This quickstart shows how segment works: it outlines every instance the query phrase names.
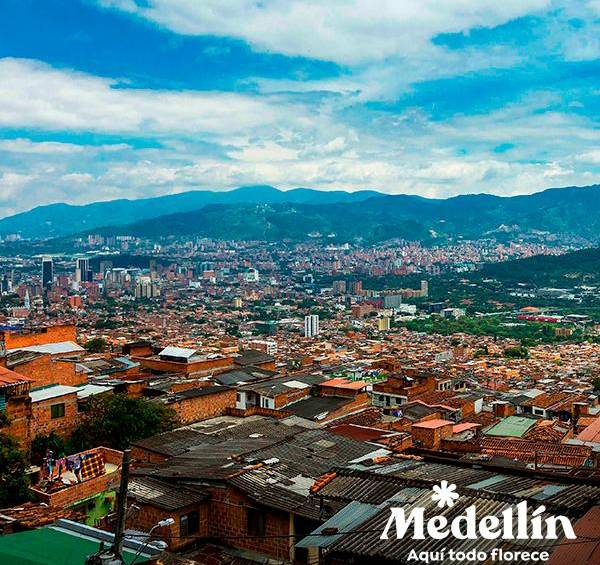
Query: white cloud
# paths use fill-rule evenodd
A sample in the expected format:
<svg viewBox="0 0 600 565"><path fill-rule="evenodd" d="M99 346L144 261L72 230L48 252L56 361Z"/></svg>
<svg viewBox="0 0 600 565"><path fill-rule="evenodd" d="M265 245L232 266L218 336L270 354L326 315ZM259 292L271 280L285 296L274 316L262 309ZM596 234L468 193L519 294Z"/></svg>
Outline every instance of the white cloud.
<svg viewBox="0 0 600 565"><path fill-rule="evenodd" d="M600 165L600 149L593 149L593 150L580 154L576 156L576 160L582 162L591 164Z"/></svg>
<svg viewBox="0 0 600 565"><path fill-rule="evenodd" d="M0 152L40 155L66 155L85 152L115 152L131 148L128 144L122 143L110 144L94 146L88 145L80 145L72 143L68 143L49 141L36 142L26 138L10 139L0 140Z"/></svg>
<svg viewBox="0 0 600 565"><path fill-rule="evenodd" d="M380 61L396 56L407 58L419 52L431 38L441 33L468 31L474 27L493 27L515 18L550 6L550 0L457 0L442 2L438 0L330 0L239 0L235 1L211 0L148 0L138 5L128 0L98 0L101 5L136 14L181 34L226 36L245 40L256 49L356 65L371 61Z"/></svg>
<svg viewBox="0 0 600 565"><path fill-rule="evenodd" d="M117 88L118 81L64 70L58 70L37 61L5 58L0 60L0 126L103 132L137 133L199 133L222 136L254 128L269 127L273 128L285 118L302 117L302 108L282 104L281 99L222 92L186 92Z"/></svg>

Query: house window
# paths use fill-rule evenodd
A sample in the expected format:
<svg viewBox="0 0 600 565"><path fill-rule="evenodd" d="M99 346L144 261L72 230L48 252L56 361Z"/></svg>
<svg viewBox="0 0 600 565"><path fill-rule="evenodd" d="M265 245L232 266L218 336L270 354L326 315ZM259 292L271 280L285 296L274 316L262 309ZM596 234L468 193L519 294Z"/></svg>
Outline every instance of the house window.
<svg viewBox="0 0 600 565"><path fill-rule="evenodd" d="M185 537L197 534L199 531L199 511L193 511L186 514L180 516L180 536Z"/></svg>
<svg viewBox="0 0 600 565"><path fill-rule="evenodd" d="M248 509L247 518L247 530L249 535L256 536L263 536L266 531L266 513L262 511L254 509Z"/></svg>
<svg viewBox="0 0 600 565"><path fill-rule="evenodd" d="M50 406L51 414L51 418L54 419L61 418L65 416L65 406L64 402L59 404L55 404Z"/></svg>

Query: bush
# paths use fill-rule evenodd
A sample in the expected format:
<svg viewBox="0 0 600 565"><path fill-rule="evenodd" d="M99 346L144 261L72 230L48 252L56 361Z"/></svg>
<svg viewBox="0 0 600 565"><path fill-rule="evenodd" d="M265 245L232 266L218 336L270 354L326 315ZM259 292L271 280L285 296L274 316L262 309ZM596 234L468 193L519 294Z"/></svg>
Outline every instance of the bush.
<svg viewBox="0 0 600 565"><path fill-rule="evenodd" d="M31 462L39 466L42 462L48 449L52 450L56 457L63 453L66 453L68 449L63 438L58 435L54 432L49 433L51 434L40 434L35 437L32 443L31 450Z"/></svg>
<svg viewBox="0 0 600 565"><path fill-rule="evenodd" d="M24 452L20 449L17 441L13 438L4 433L0 433L0 508L5 508L23 502L29 498L29 480L26 473L28 466L28 462Z"/></svg>
<svg viewBox="0 0 600 565"><path fill-rule="evenodd" d="M94 338L87 341L84 345L84 347L87 351L95 353L99 353L104 351L106 347L106 341L102 338Z"/></svg>
<svg viewBox="0 0 600 565"><path fill-rule="evenodd" d="M82 415L83 419L71 436L71 449L74 453L102 445L108 447L121 450L128 448L132 442L173 429L178 423L177 415L174 411L163 404L156 402L152 402L144 398L131 398L123 394L104 395L91 398L88 403L86 412Z"/></svg>

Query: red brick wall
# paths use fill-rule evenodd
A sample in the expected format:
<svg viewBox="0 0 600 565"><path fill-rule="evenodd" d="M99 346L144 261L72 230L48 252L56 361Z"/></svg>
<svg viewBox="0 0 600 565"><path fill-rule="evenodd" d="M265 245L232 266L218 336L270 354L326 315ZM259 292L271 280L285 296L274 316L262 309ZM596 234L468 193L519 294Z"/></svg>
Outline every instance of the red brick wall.
<svg viewBox="0 0 600 565"><path fill-rule="evenodd" d="M283 408L289 404L301 400L310 396L310 388L302 389L295 389L291 388L290 390L284 393L280 394L275 397L275 409Z"/></svg>
<svg viewBox="0 0 600 565"><path fill-rule="evenodd" d="M243 410L235 408L227 408L224 414L237 417L247 417L257 415L265 416L279 419L286 418L293 415L292 413L287 411L268 408L264 408L256 406L252 406Z"/></svg>
<svg viewBox="0 0 600 565"><path fill-rule="evenodd" d="M148 344L149 345L130 346L123 349L128 351L125 351L132 356L138 356L142 357L151 356L153 352L152 346Z"/></svg>
<svg viewBox="0 0 600 565"><path fill-rule="evenodd" d="M349 402L338 409L329 413L323 420L319 420L319 422L327 422L344 416L350 414L363 408L367 408L370 404L370 399L367 393L363 393L357 396L353 401Z"/></svg>
<svg viewBox="0 0 600 565"><path fill-rule="evenodd" d="M353 397L361 392L353 389L341 387L320 385L320 389L322 396Z"/></svg>
<svg viewBox="0 0 600 565"><path fill-rule="evenodd" d="M50 326L34 332L23 334L8 331L0 332L0 339L4 339L6 349L12 349L29 346L68 341L76 341L77 337L75 324L66 324L62 325Z"/></svg>
<svg viewBox="0 0 600 565"><path fill-rule="evenodd" d="M449 452L462 453L473 453L480 452L481 448L478 441L461 441L453 440L448 438L442 440L440 444L440 450Z"/></svg>
<svg viewBox="0 0 600 565"><path fill-rule="evenodd" d="M75 386L87 382L87 376L83 373L77 373L75 369L75 363L66 362L56 359L52 359L51 355L45 355L24 363L20 364L14 369L19 373L35 380L33 387L44 386L54 384L58 384L70 386Z"/></svg>
<svg viewBox="0 0 600 565"><path fill-rule="evenodd" d="M442 438L449 437L452 433L452 424L450 423L442 427L436 428L426 428L412 427L412 435L414 442L419 441L424 448L438 450L440 446Z"/></svg>
<svg viewBox="0 0 600 565"><path fill-rule="evenodd" d="M181 548L197 541L198 536L207 537L209 530L209 508L208 503L202 503L189 506L175 511L171 510L166 510L149 505L143 505L136 501L131 499L130 503L134 503L141 509L131 514L127 521L127 528L131 528L139 531L149 532L160 520L167 518L172 518L176 521L173 525L161 528L157 528L153 531L155 535L169 544L169 549L173 551ZM199 531L192 536L183 538L180 528L180 517L192 511L198 511L200 520Z"/></svg>
<svg viewBox="0 0 600 565"><path fill-rule="evenodd" d="M55 507L64 507L72 505L87 498L118 487L120 476L120 466L114 472L96 477L74 485L69 486L52 493L47 493L32 487L29 489L39 501ZM120 465L122 461L122 452L103 447L99 447L82 453L99 452L103 454L105 462Z"/></svg>
<svg viewBox="0 0 600 565"><path fill-rule="evenodd" d="M266 554L276 559L289 560L290 556L290 541L288 537L290 533L290 521L289 514L270 509L266 510L267 514L264 537L252 537L247 528L248 518L248 508L260 508L257 504L238 491L232 488L215 488L211 490L209 533L215 537L224 536L227 543L237 548L246 549Z"/></svg>
<svg viewBox="0 0 600 565"><path fill-rule="evenodd" d="M215 385L213 382L206 381L192 380L182 382L175 383L170 386L169 391L174 393L196 388L201 388Z"/></svg>
<svg viewBox="0 0 600 565"><path fill-rule="evenodd" d="M32 403L32 417L30 427L30 435L33 439L37 434L47 434L53 431L62 436L70 434L79 422L77 402L77 394L74 392L62 396L38 402ZM51 406L55 404L60 404L65 403L65 413L64 417L51 419Z"/></svg>
<svg viewBox="0 0 600 565"><path fill-rule="evenodd" d="M236 393L235 389L225 389L221 392L190 398L185 398L169 404L169 407L173 409L178 415L182 424L188 424L204 420L225 414L228 408L234 408L236 403Z"/></svg>
<svg viewBox="0 0 600 565"><path fill-rule="evenodd" d="M6 414L9 420L9 425L1 430L14 437L20 442L21 446L27 448L31 440L30 433L30 427L29 423L31 418L32 411L31 404L31 400L29 396L12 397L7 403L6 410Z"/></svg>
<svg viewBox="0 0 600 565"><path fill-rule="evenodd" d="M131 359L140 363L146 369L155 371L173 373L188 373L208 374L220 369L225 370L233 367L233 357L228 357L217 359L208 359L190 363L183 363L171 361L164 361L156 357L149 358L136 356Z"/></svg>
<svg viewBox="0 0 600 565"><path fill-rule="evenodd" d="M131 450L131 456L134 466L146 464L150 464L159 463L163 462L169 459L169 457L147 450L137 446L133 446Z"/></svg>

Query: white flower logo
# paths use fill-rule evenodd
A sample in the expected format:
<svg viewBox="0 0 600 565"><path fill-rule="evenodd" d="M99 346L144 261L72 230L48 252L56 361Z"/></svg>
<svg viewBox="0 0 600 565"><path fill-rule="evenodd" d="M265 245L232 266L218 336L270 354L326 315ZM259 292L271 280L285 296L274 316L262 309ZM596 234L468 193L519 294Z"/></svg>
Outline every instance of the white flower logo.
<svg viewBox="0 0 600 565"><path fill-rule="evenodd" d="M449 484L447 480L442 480L439 486L434 484L433 489L433 493L431 497L432 501L437 501L439 509L445 506L452 507L459 496L456 490L456 484Z"/></svg>

